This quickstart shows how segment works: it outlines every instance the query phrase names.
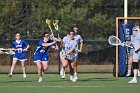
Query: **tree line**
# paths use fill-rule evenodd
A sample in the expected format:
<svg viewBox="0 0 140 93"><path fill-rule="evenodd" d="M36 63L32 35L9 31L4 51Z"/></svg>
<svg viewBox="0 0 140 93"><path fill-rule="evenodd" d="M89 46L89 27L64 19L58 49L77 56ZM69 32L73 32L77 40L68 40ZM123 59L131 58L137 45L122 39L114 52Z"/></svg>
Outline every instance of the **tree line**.
<svg viewBox="0 0 140 93"><path fill-rule="evenodd" d="M108 36L116 34L115 33L115 20L116 16L123 16L123 0L1 0L0 3L0 39L13 39L16 32L20 32L24 37L28 34L32 35L32 38L40 38L42 33L49 30L45 21L47 18L51 20L55 20L55 19L59 20L59 27L60 35L62 36L66 35L68 31L70 31L72 26L76 23L79 29L79 32L85 40L104 40L108 38ZM129 10L128 15L131 16L140 16L140 11L139 5L140 7L140 1L138 0L128 0L129 2ZM52 27L55 34L56 34L56 32L53 27Z"/></svg>

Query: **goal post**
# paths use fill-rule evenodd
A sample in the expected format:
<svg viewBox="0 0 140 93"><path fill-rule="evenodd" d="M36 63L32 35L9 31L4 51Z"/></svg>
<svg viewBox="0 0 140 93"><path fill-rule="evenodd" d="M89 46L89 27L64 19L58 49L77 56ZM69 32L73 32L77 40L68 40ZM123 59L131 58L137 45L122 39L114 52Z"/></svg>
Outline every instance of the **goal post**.
<svg viewBox="0 0 140 93"><path fill-rule="evenodd" d="M119 37L119 23L120 25L119 21L121 20L125 21L123 20L129 20L127 21L132 20L140 20L140 17L126 17L128 18L124 17L116 17L116 37ZM116 46L116 78L118 79L119 65L119 46ZM117 40L116 43L118 43Z"/></svg>

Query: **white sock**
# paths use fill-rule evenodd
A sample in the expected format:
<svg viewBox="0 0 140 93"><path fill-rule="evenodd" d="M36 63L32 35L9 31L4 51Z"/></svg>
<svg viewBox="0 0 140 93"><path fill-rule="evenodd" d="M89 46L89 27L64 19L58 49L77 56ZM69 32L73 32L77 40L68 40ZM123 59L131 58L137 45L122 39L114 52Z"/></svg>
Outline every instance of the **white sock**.
<svg viewBox="0 0 140 93"><path fill-rule="evenodd" d="M12 75L12 72L9 73Z"/></svg>
<svg viewBox="0 0 140 93"><path fill-rule="evenodd" d="M128 73L131 74L131 70L128 70Z"/></svg>
<svg viewBox="0 0 140 93"><path fill-rule="evenodd" d="M77 76L77 72L76 72L73 74Z"/></svg>
<svg viewBox="0 0 140 93"><path fill-rule="evenodd" d="M138 75L140 73L139 69L138 71Z"/></svg>
<svg viewBox="0 0 140 93"><path fill-rule="evenodd" d="M137 80L137 77L133 77L133 80Z"/></svg>

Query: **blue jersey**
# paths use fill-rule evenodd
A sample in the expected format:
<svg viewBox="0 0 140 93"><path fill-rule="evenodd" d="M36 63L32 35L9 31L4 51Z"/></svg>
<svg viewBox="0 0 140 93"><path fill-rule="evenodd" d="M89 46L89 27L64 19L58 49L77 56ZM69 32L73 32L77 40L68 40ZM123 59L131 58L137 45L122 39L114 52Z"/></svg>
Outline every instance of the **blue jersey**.
<svg viewBox="0 0 140 93"><path fill-rule="evenodd" d="M15 41L17 40L13 41L12 46L12 48L16 49L15 52L14 56L13 57L18 60L23 61L27 60L26 59L25 51L22 50L25 49L28 45L28 43L24 40Z"/></svg>
<svg viewBox="0 0 140 93"><path fill-rule="evenodd" d="M16 39L14 42L13 40L12 47L12 48L16 49L15 52L16 53L23 53L25 52L21 50L25 49L28 45L28 44L25 40L21 40L17 42Z"/></svg>
<svg viewBox="0 0 140 93"><path fill-rule="evenodd" d="M50 46L46 47L42 46L43 43L51 43L53 41L50 40L46 42L43 41L45 40L40 40L38 44L37 48L35 52L35 54L38 53L39 54L43 54L47 53Z"/></svg>
<svg viewBox="0 0 140 93"><path fill-rule="evenodd" d="M47 43L51 43L53 41L50 40L46 42L43 41L45 40L40 40L38 44L37 48L34 54L34 61L35 63L39 61L42 62L49 62L48 50L49 48L50 47L52 46L44 47L42 44Z"/></svg>

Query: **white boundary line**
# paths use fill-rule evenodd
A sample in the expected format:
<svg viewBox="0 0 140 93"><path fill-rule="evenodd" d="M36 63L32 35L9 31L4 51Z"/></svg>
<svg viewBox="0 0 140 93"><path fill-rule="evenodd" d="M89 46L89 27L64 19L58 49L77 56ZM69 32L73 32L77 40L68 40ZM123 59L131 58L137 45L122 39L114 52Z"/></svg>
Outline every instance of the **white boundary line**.
<svg viewBox="0 0 140 93"><path fill-rule="evenodd" d="M127 88L132 87L140 87L140 85L134 84L130 84L126 85L104 85L102 86L98 85L100 86L94 85L96 86L92 85L94 86L0 86L0 88L14 87L15 88L34 88L38 87L39 89L39 87L44 88L42 87L47 88L99 88L103 87L101 88L106 87L129 87Z"/></svg>

